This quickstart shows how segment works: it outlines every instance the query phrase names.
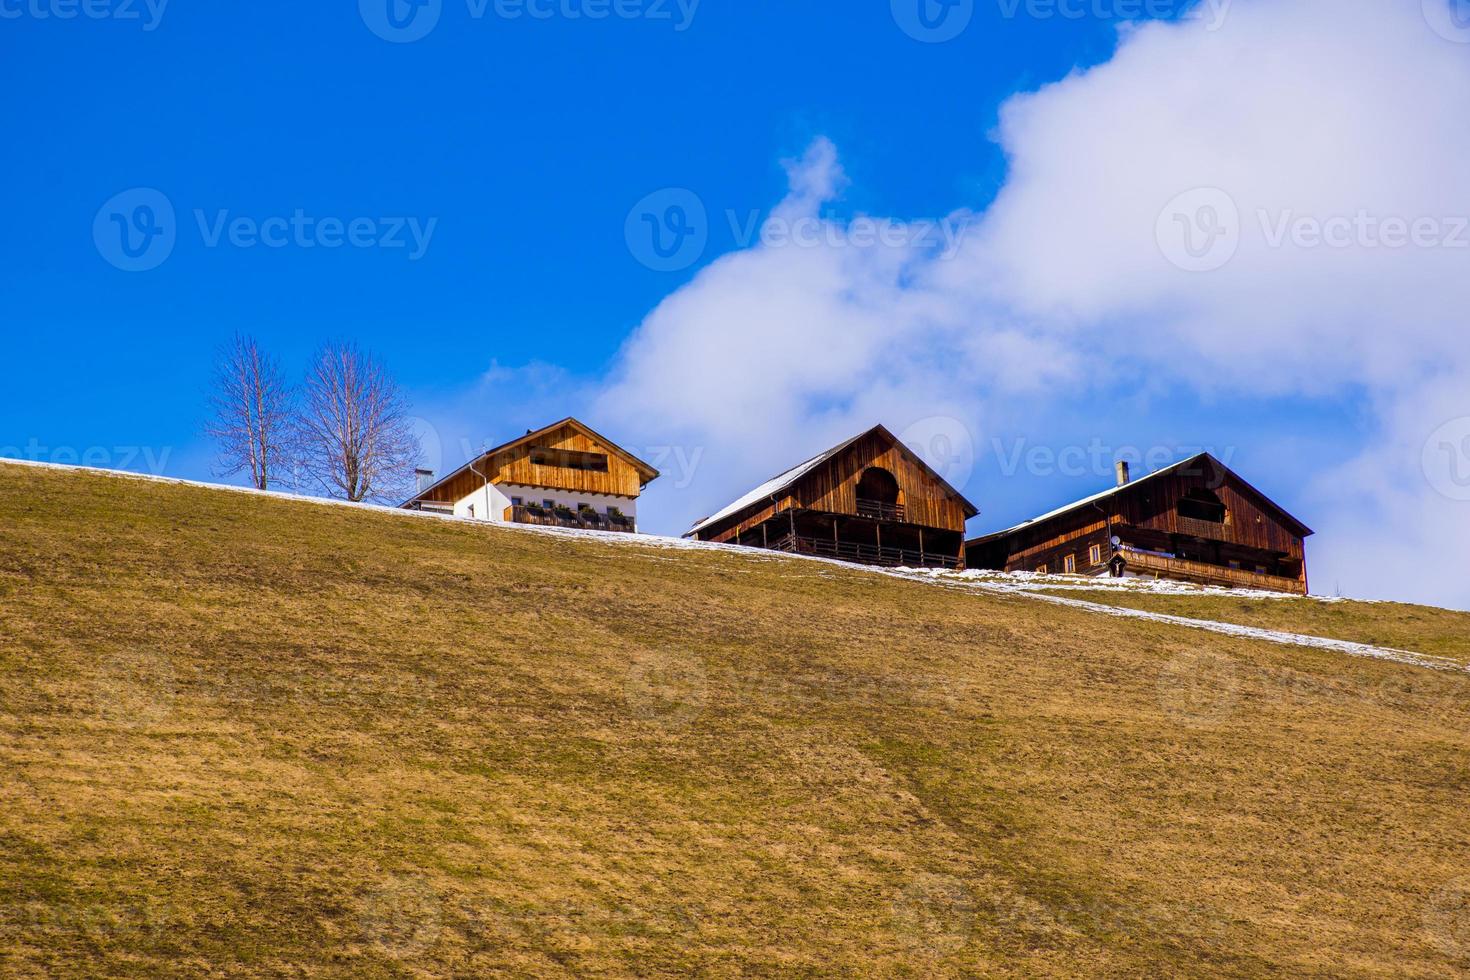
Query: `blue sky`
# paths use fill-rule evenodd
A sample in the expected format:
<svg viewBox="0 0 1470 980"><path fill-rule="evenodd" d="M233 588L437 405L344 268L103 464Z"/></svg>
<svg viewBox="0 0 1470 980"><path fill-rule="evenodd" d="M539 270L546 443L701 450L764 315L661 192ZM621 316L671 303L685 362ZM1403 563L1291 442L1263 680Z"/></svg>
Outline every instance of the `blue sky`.
<svg viewBox="0 0 1470 980"><path fill-rule="evenodd" d="M62 17L69 0L0 0L2 128L12 150L0 159L9 228L0 238L6 358L0 364L0 448L64 462L91 449L93 462L150 469L129 447L147 447L169 476L211 478L210 448L200 435L214 350L236 329L253 333L295 370L322 339L353 338L389 363L443 447L439 466L459 464L464 449L573 412L645 452L672 444L703 459L697 479L666 481L647 501L654 529L672 532L849 428L884 421L897 431L939 417L957 423L974 450L965 488L985 512L972 529L997 528L1106 485L1105 473L1003 464L1020 447L1214 447L1321 530L1319 472L1363 457L1395 417L1380 380L1356 362L1277 376L1244 360L1205 382L1178 357L1153 363L1150 353L1188 335L1195 364L1219 353L1167 310L1180 294L1148 292L1091 306L1065 293L1110 246L1055 258L1079 274L1053 283L1020 268L1015 282L1036 281L1029 297L989 297L958 318L988 340L1013 331L1031 345L1003 379L989 369L1011 345L983 347L972 375L946 373L955 330L926 349L937 373L876 403L862 396L883 373L857 356L845 380L796 378L791 411L733 438L725 427L693 425L673 383L665 402L628 397L628 386L660 387L675 374L720 375L719 344L686 361L629 357L629 340L667 335L657 325L726 288L719 310L774 291L768 281L737 277L739 255L764 249L732 233L730 216L768 218L789 193L790 162L827 143L840 155L840 180L812 206L821 221L841 226L864 214L909 221L965 213L987 244L1044 221L1025 195L1048 180L1079 184L1102 169L1066 147L1043 165L1094 89L1127 74L1118 25L1146 8L1170 23L1189 11L1122 0L1053 7L1037 0L959 3L969 21L953 40L929 44L906 33L919 3L752 2L624 0L630 16L590 19L586 3L556 0L549 17L474 15L479 0L443 0L436 25L421 40L392 44L370 29L380 3L220 5L93 0L96 16ZM669 272L646 267L624 233L635 203L672 187L689 190L707 211L709 241L696 262ZM93 237L103 204L142 187L159 192L174 211L176 243L158 267L132 272L115 267ZM270 247L215 232L221 220L289 218L298 212L311 222L364 220L364 241L394 233L405 247ZM1261 0L1237 0L1233 24L1210 35L1216 45L1250 29ZM1134 61L1192 37L1182 28L1141 34ZM896 286L958 278L954 266L900 274ZM1076 119L1126 113L1146 96L1119 96ZM1166 72L1137 82L1142 94L1190 88ZM1020 109L1009 138L999 132L1002 107L1046 89ZM987 398L934 397L940 385L986 390ZM1339 541L1362 516L1328 520ZM1129 180L1126 161L1093 199ZM1197 118L1209 100L1178 109L1174 119ZM1172 194L1202 181L1152 181ZM1299 315L1284 329L1312 331Z"/></svg>
<svg viewBox="0 0 1470 980"><path fill-rule="evenodd" d="M384 357L421 403L473 383L492 363L551 362L576 375L597 375L648 310L695 270L652 272L631 257L623 236L627 211L643 196L670 185L695 189L715 213L767 209L785 186L778 160L822 133L844 143L858 190L844 206L897 214L932 214L992 196L1004 164L986 136L1001 98L1107 53L1112 29L1094 20L986 24L984 10L963 37L939 46L909 39L882 5L703 2L683 31L676 7L671 20L473 19L464 0L449 0L434 31L417 43L391 44L372 34L351 4L168 4L154 29L140 1L137 20L25 16L0 23L5 89L0 119L13 151L0 158L11 232L0 238L8 341L0 400L0 445L172 447L173 475L208 476L198 434L213 349L235 329L248 330L296 364L325 336L352 336ZM313 217L438 219L426 252L416 261L404 250L207 247L193 211L263 219L300 210ZM99 256L90 233L94 214L113 195L138 186L163 191L180 217L178 244L163 266L141 274L118 271ZM727 221L715 222L707 259L734 246ZM489 420L476 438L496 438L507 430Z"/></svg>

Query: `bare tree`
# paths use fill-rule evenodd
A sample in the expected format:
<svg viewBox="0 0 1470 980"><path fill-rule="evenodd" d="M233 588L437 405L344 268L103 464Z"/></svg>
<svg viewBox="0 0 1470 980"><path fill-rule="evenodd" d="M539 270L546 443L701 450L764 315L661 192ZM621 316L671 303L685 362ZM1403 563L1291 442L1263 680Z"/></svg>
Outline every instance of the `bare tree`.
<svg viewBox="0 0 1470 980"><path fill-rule="evenodd" d="M330 495L353 501L397 501L409 494L420 455L420 445L412 429L407 400L378 360L349 343L330 343L317 350L307 374L299 423L302 470Z"/></svg>
<svg viewBox="0 0 1470 980"><path fill-rule="evenodd" d="M205 430L219 445L218 475L233 475L248 470L252 486L265 491L287 472L291 462L290 441L293 433L294 391L284 378L277 359L262 351L253 337L237 333L220 351L215 376L215 390L211 400L215 415Z"/></svg>

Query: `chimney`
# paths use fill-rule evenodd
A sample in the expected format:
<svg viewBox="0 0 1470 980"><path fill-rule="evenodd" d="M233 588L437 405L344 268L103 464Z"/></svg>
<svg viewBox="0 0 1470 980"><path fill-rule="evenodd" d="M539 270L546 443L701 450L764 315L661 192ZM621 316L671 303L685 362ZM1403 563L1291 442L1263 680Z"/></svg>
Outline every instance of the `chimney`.
<svg viewBox="0 0 1470 980"><path fill-rule="evenodd" d="M434 471L422 468L415 469L415 474L417 481L417 492L422 493L435 483Z"/></svg>
<svg viewBox="0 0 1470 980"><path fill-rule="evenodd" d="M1117 485L1120 487L1127 485L1130 481L1130 464L1126 461L1120 460L1116 462Z"/></svg>

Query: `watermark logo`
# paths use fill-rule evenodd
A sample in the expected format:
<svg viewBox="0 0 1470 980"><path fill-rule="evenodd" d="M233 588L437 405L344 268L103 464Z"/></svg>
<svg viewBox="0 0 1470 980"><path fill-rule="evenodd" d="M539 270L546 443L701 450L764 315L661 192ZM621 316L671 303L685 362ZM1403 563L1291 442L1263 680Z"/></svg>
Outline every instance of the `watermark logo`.
<svg viewBox="0 0 1470 980"><path fill-rule="evenodd" d="M138 651L118 654L101 662L96 679L96 704L101 715L126 727L145 728L165 721L172 715L177 697L178 681L171 662L166 656L150 651Z"/></svg>
<svg viewBox="0 0 1470 980"><path fill-rule="evenodd" d="M359 249L404 250L409 261L418 261L426 254L438 225L438 217L422 219L416 216L356 217L315 216L298 207L290 213L259 218L233 214L227 209L218 209L211 213L197 207L192 212L194 226L206 250L225 246L245 250L261 247L276 250L288 248L333 250L344 247ZM161 192L150 188L136 188L114 196L99 209L93 223L93 241L101 257L123 271L140 272L155 269L170 257L181 234L171 200Z"/></svg>
<svg viewBox="0 0 1470 980"><path fill-rule="evenodd" d="M1193 652L1174 657L1163 666L1158 677L1157 686L1160 703L1166 713L1178 723L1199 728L1215 726L1228 718L1235 711L1238 695L1239 679L1235 660L1228 655L1211 652Z"/></svg>
<svg viewBox="0 0 1470 980"><path fill-rule="evenodd" d="M1438 890L1426 906L1423 913L1423 921L1425 929L1436 946L1449 955L1456 957L1470 957L1470 878L1459 878L1448 883Z"/></svg>
<svg viewBox="0 0 1470 980"><path fill-rule="evenodd" d="M95 216L93 226L94 243L100 255L118 269L129 272L143 272L159 267L171 255L177 240L177 226L174 209L168 197L158 190L150 188L134 188L119 193L104 203Z"/></svg>
<svg viewBox="0 0 1470 980"><path fill-rule="evenodd" d="M959 37L969 26L974 16L975 0L891 0L892 15L896 23L910 38L925 43L944 43Z"/></svg>
<svg viewBox="0 0 1470 980"><path fill-rule="evenodd" d="M1470 0L1422 0L1423 15L1430 28L1439 36L1454 43L1463 44L1470 44Z"/></svg>
<svg viewBox="0 0 1470 980"><path fill-rule="evenodd" d="M40 21L53 20L69 21L81 17L91 20L112 20L122 22L139 21L144 32L151 32L160 25L169 0L0 0L0 20L16 20L26 18Z"/></svg>
<svg viewBox="0 0 1470 980"><path fill-rule="evenodd" d="M149 446L96 446L80 447L63 445L52 446L41 443L38 438L32 437L23 445L0 445L0 459L20 460L67 466L80 466L98 469L123 470L164 476L173 448L168 446L157 448Z"/></svg>
<svg viewBox="0 0 1470 980"><path fill-rule="evenodd" d="M442 12L442 0L359 0L359 12L364 23L372 33L386 41L394 43L410 43L424 38L437 26Z"/></svg>
<svg viewBox="0 0 1470 980"><path fill-rule="evenodd" d="M1302 214L1289 209L1274 214L1262 209L1257 211L1263 239L1268 247L1277 249L1290 245L1299 249L1329 248L1334 249L1395 250L1411 247L1418 249L1470 249L1470 217L1421 215L1411 218L1399 215L1376 215L1363 208L1351 215L1339 214L1324 217Z"/></svg>
<svg viewBox="0 0 1470 980"><path fill-rule="evenodd" d="M962 948L971 940L978 909L975 897L961 880L951 875L930 875L921 876L909 885L892 904L893 918L901 933L915 949L937 956L950 954Z"/></svg>
<svg viewBox="0 0 1470 980"><path fill-rule="evenodd" d="M612 19L671 23L676 34L686 31L692 26L701 0L465 0L465 16L475 23L490 17L505 21L601 21ZM436 28L443 12L443 0L359 0L359 15L372 34L392 43L410 43L423 39Z"/></svg>
<svg viewBox="0 0 1470 980"><path fill-rule="evenodd" d="M1239 246L1241 232L1240 211L1231 196L1219 188L1203 187L1190 190L1175 196L1158 215L1155 228L1156 241L1164 257L1178 268L1192 272L1208 272L1221 268L1233 258Z"/></svg>
<svg viewBox="0 0 1470 980"><path fill-rule="evenodd" d="M412 959L433 947L438 941L442 925L443 910L441 899L426 879L416 875L393 875L378 883L363 899L359 914L359 923L363 939L396 960Z"/></svg>
<svg viewBox="0 0 1470 980"><path fill-rule="evenodd" d="M1078 21L1086 19L1105 21L1163 21L1200 22L1206 31L1215 32L1224 25L1232 0L1203 0L1197 3L1192 0L996 0L1003 19L1011 20L1023 16L1029 19Z"/></svg>
<svg viewBox="0 0 1470 980"><path fill-rule="evenodd" d="M1431 487L1447 498L1459 501L1470 501L1470 416L1454 419L1442 425L1431 434L1424 444L1421 460L1424 474Z"/></svg>
<svg viewBox="0 0 1470 980"><path fill-rule="evenodd" d="M919 420L905 428L899 435L899 440L916 453L932 470L953 487L963 489L968 483L973 472L976 458L976 448L972 433L960 420L949 416L931 416Z"/></svg>
<svg viewBox="0 0 1470 980"><path fill-rule="evenodd" d="M702 712L708 699L709 682L703 664L691 655L669 655L665 654L641 659L631 664L625 682L624 692L627 703L637 717L669 727L686 727Z"/></svg>
<svg viewBox="0 0 1470 980"><path fill-rule="evenodd" d="M646 196L631 209L625 223L625 238L628 249L635 259L651 270L662 272L682 271L695 264L703 256L709 240L709 219L704 203L694 192L682 188L666 188Z"/></svg>

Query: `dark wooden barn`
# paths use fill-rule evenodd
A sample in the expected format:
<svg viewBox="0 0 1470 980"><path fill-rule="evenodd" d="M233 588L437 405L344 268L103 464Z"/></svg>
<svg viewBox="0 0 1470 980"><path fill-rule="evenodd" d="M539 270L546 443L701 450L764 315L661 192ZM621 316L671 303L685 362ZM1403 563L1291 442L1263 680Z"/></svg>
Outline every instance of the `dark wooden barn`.
<svg viewBox="0 0 1470 980"><path fill-rule="evenodd" d="M1101 576L1140 575L1232 587L1242 587L1305 594L1308 587L1304 539L1313 532L1207 452L1130 482L1126 463L1119 463L1119 481L1115 487L1009 529L969 541L966 550L969 567Z"/></svg>
<svg viewBox="0 0 1470 980"><path fill-rule="evenodd" d="M712 516L698 521L685 537L830 557L868 564L920 567L963 567L965 522L979 510L881 425L796 466L761 485Z"/></svg>

